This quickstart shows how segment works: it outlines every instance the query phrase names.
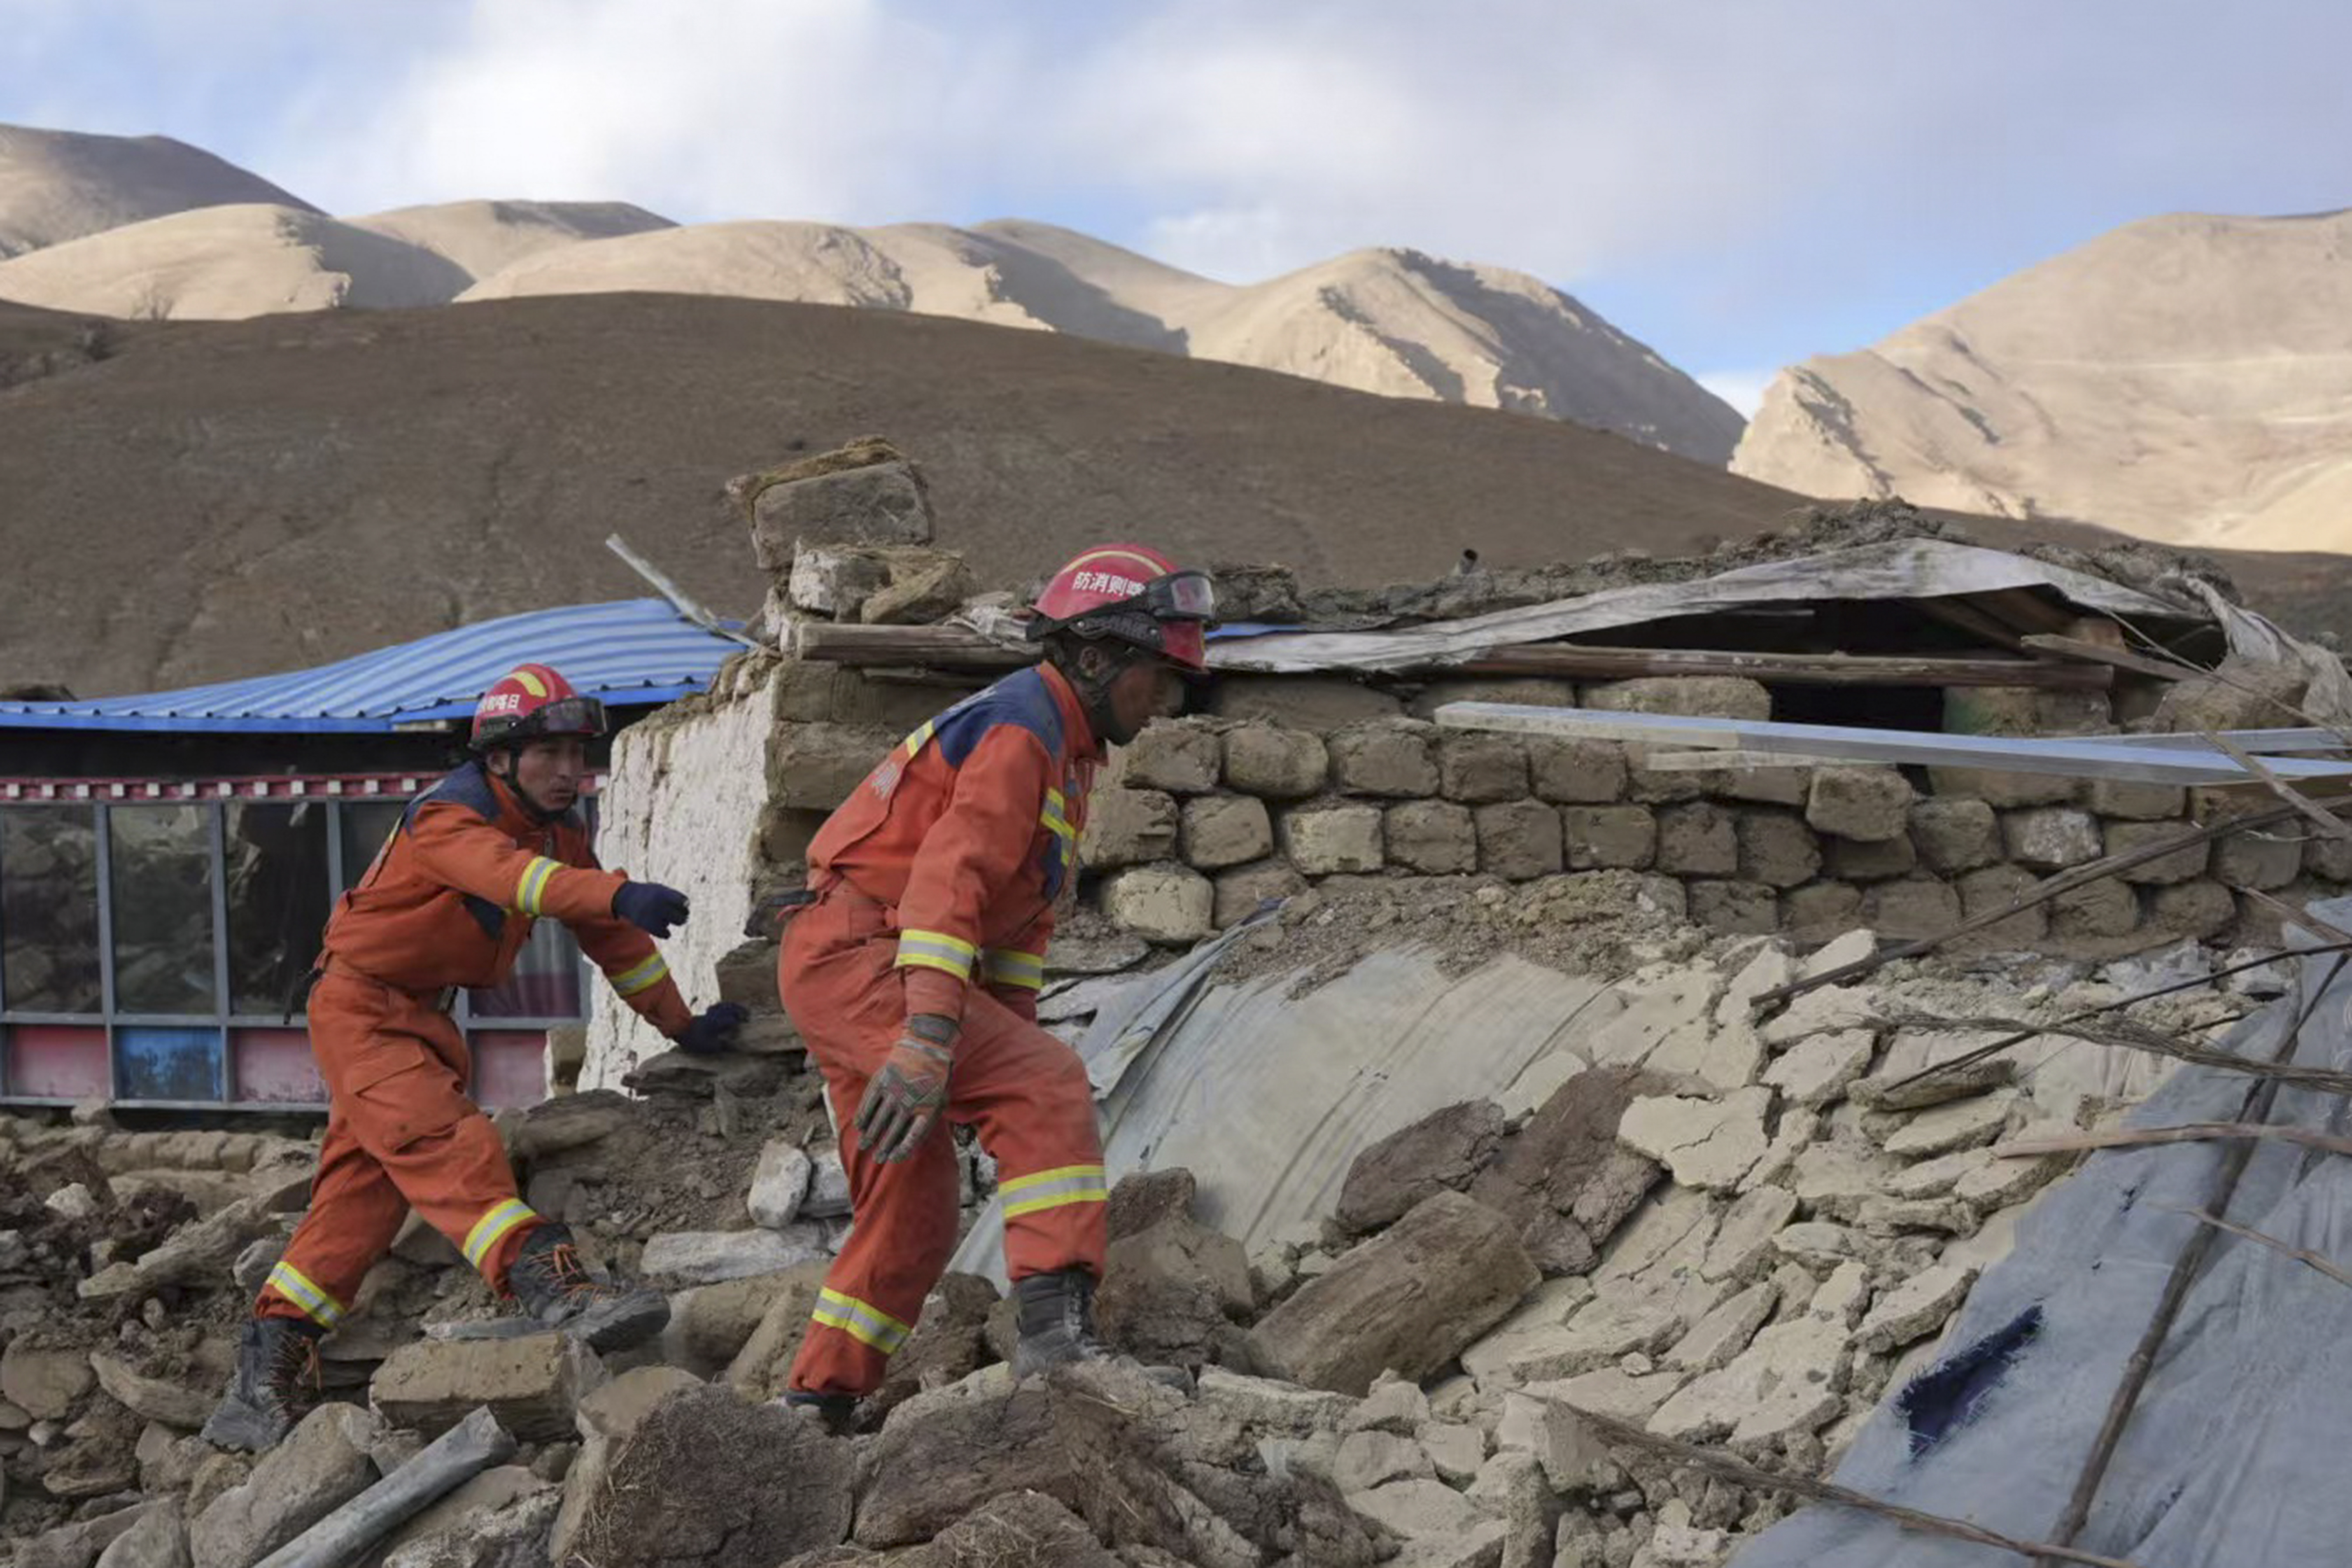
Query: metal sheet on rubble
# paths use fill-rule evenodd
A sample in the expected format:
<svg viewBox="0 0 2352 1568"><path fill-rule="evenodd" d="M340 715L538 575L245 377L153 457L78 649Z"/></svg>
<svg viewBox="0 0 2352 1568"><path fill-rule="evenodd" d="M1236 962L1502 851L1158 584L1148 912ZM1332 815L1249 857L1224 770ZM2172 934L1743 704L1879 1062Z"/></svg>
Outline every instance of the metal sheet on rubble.
<svg viewBox="0 0 2352 1568"><path fill-rule="evenodd" d="M2083 609L2137 619L2205 622L2214 616L2152 597L2105 579L1996 550L1937 540L1907 539L1746 567L1694 581L1638 585L1399 631L1307 633L1224 639L1210 645L1209 662L1217 668L1277 672L1342 668L1382 669L1470 659L1489 647L1548 640L1665 618L1785 603L1906 599L2037 587L2051 589ZM2257 635L2252 625L2234 635Z"/></svg>
<svg viewBox="0 0 2352 1568"><path fill-rule="evenodd" d="M1443 727L1577 737L1752 753L1779 753L1810 760L1958 767L2186 785L2252 783L2245 768L2218 752L2116 744L2101 738L2030 739L1477 702L1455 702L1439 707L1434 719ZM2352 777L2352 763L2276 755L2264 761L2285 780Z"/></svg>
<svg viewBox="0 0 2352 1568"><path fill-rule="evenodd" d="M1928 1373L1893 1384L1830 1478L1870 1497L2042 1540L2065 1507L2126 1366L2182 1251L2200 1232L2189 1212L2209 1205L2229 1144L2197 1142L2102 1151L2041 1198L2018 1225L2014 1251L1979 1279L1934 1352L1937 1367L1979 1365L1977 1376L1937 1384ZM2342 1484L2343 1458L2352 1442L2352 1290L2304 1264L2235 1236L2214 1236L2102 1481L2077 1549L2156 1568L2291 1568L2344 1562L2352 1529L2352 1492ZM2352 1258L2352 1162L2272 1142L2252 1150L2225 1217L2326 1258ZM2020 1561L1974 1544L1914 1534L1882 1518L1825 1506L1801 1510L1736 1552L1732 1568L1971 1568ZM2271 1060L2308 1015L2290 1062L2339 1068L2352 1054L2352 976L2333 955L2305 953L2296 991L2238 1023L2217 1044L2236 1055ZM2190 1066L2127 1119L2149 1126L2237 1119L2248 1087L2243 1076ZM2345 1102L2336 1097L2291 1085L2280 1090L2268 1121L2320 1131L2339 1130ZM2352 899L2315 904L2315 916L2352 921ZM1987 1346L2014 1347L1990 1362L1971 1357Z"/></svg>
<svg viewBox="0 0 2352 1568"><path fill-rule="evenodd" d="M1106 1018L1081 1047L1102 1089L1105 1053L1133 1052L1102 1105L1107 1161L1112 1180L1139 1170L1184 1166L1199 1180L1199 1218L1254 1249L1287 1226L1329 1215L1353 1161L1368 1145L1446 1105L1499 1094L1574 1036L1579 1016L1607 986L1506 955L1469 973L1446 974L1431 951L1416 947L1374 952L1344 975L1295 1000L1292 973L1213 987L1137 1045L1128 1020ZM1003 1279L1001 1220L993 1204L971 1229L952 1267Z"/></svg>

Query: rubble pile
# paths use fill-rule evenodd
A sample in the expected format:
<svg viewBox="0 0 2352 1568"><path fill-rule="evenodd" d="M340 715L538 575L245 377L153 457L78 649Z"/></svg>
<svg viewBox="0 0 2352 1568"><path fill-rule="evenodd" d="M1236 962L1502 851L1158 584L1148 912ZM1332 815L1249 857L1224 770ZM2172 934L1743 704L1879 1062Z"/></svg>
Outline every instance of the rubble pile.
<svg viewBox="0 0 2352 1568"><path fill-rule="evenodd" d="M1112 757L1093 792L1082 837L1080 909L1150 950L1174 951L1245 919L1267 900L1381 880L1403 904L1449 898L1465 877L1531 888L1589 873L1626 873L1643 912L1729 934L1784 933L1816 942L1858 926L1908 940L2005 908L2038 879L2269 802L2247 793L1953 767L1776 766L1691 771L1648 766L1654 747L1598 740L1440 729L1432 715L1463 700L1754 721L1792 717L1790 689L1728 674L1625 679L1222 671L1198 693L1199 712L1150 728ZM919 468L887 442L869 438L732 486L770 588L762 646L729 661L707 695L676 704L619 739L603 832L610 862L707 867L689 892L719 921L686 937L673 968L695 975L724 956L723 936L766 894L800 879L808 845L824 818L893 746L990 677L920 640L840 663L802 655L802 631L844 626L1008 638L1023 594L940 548ZM1980 950L2035 949L2100 961L2188 937L2230 944L2276 941L2271 894L2299 903L2352 887L2352 858L2339 840L2288 829L2239 833L2184 849L2016 916L1970 940ZM1762 562L1952 531L1896 503L1811 514L1782 532L1682 562L1621 556L1530 572L1478 571L1376 593L1321 593L1280 566L1232 567L1219 575L1231 619L1333 628L1423 625L1637 584L1686 581ZM2009 738L2260 728L2293 723L2310 672L2232 659L2215 677L2164 681L2124 672L2110 689L1958 685L1916 693L1900 726ZM2187 579L2216 580L2195 560L2144 551L2067 563L2185 605ZM584 1083L607 1086L658 1042L622 1009L600 1009L592 1023ZM2051 605L2042 613L2094 641L2115 628Z"/></svg>
<svg viewBox="0 0 2352 1568"><path fill-rule="evenodd" d="M334 1520L479 1410L497 1423L503 1455L356 1561L423 1568L823 1563L1339 1564L1706 1568L1784 1512L1782 1501L1600 1442L1578 1414L1590 1411L1809 1476L1823 1473L1888 1386L1925 1367L1937 1334L2063 1160L2000 1158L1990 1145L2038 1124L2086 1125L2147 1092L2147 1061L2045 1037L1968 1072L1910 1087L1900 1080L1989 1037L1923 1018L2057 1017L2212 966L2197 944L2106 965L2023 956L1896 964L1759 1016L1753 997L1871 951L1864 931L1800 959L1781 938L1726 938L1666 921L1611 949L1619 980L1508 1098L1450 1106L1363 1149L1330 1215L1248 1254L1196 1216L1194 1180L1181 1170L1129 1174L1113 1193L1102 1331L1135 1361L1013 1384L1009 1307L986 1279L950 1275L849 1439L774 1404L848 1206L815 1081L767 998L757 1053L644 1063L629 1093L583 1092L499 1119L532 1204L575 1225L590 1248L671 1290L673 1323L658 1342L604 1358L558 1333L449 1338L494 1307L441 1237L413 1226L325 1347L323 1404L258 1464L194 1436L226 1377L236 1321L303 1203L311 1146L264 1133L122 1131L94 1110L69 1125L0 1122L9 1197L0 1214L0 1523L25 1564L238 1568ZM2284 976L2255 970L2134 1011L2190 1035L2217 1030L2279 990ZM967 1150L967 1219L981 1212L994 1173ZM751 942L730 964L740 991L773 944ZM1360 929L1361 889L1321 904ZM1181 1368L1182 1388L1135 1365Z"/></svg>

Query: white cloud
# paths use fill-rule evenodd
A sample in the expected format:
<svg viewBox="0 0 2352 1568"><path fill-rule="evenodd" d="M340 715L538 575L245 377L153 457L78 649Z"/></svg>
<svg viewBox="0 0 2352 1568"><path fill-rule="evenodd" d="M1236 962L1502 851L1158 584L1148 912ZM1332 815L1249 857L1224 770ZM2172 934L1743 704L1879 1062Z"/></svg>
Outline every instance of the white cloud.
<svg viewBox="0 0 2352 1568"><path fill-rule="evenodd" d="M473 196L629 199L677 218L794 217L863 223L1024 215L1070 225L1215 276L1251 280L1369 245L1404 245L1643 301L1624 327L1672 356L1738 366L1870 341L1906 319L2118 222L2172 207L2295 211L2352 200L2352 103L2334 78L2352 37L2352 10L2289 0L1033 0L997 7L945 0L408 0L390 7L320 7L310 0L0 0L0 119L184 134L338 212Z"/></svg>
<svg viewBox="0 0 2352 1568"><path fill-rule="evenodd" d="M1765 392L1780 373L1776 370L1748 370L1730 369L1693 373L1693 378L1707 390L1732 405L1744 418L1752 419L1759 407Z"/></svg>

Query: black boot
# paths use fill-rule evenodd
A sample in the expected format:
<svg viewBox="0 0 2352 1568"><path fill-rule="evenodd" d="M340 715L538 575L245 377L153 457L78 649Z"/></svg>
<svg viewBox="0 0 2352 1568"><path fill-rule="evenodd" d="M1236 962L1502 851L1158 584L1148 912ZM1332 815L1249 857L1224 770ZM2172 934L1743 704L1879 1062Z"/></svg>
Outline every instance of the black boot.
<svg viewBox="0 0 2352 1568"><path fill-rule="evenodd" d="M1091 1273L1078 1268L1024 1277L1013 1285L1018 1305L1018 1337L1013 1368L1015 1378L1024 1378L1070 1363L1110 1360L1112 1353L1097 1336L1092 1310L1096 1282Z"/></svg>
<svg viewBox="0 0 2352 1568"><path fill-rule="evenodd" d="M857 1399L854 1394L793 1390L786 1393L782 1402L789 1410L811 1412L823 1425L825 1431L834 1436L847 1436L853 1435Z"/></svg>
<svg viewBox="0 0 2352 1568"><path fill-rule="evenodd" d="M257 1453L274 1447L316 1399L320 1384L318 1345L325 1331L307 1320L273 1317L249 1320L242 1333L232 1385L203 1428L202 1437L218 1447Z"/></svg>
<svg viewBox="0 0 2352 1568"><path fill-rule="evenodd" d="M530 1231L509 1270L509 1285L523 1311L541 1324L564 1329L600 1352L631 1347L660 1333L668 1322L669 1306L665 1295L649 1288L619 1284L599 1270L592 1270L580 1259L568 1226L545 1222Z"/></svg>

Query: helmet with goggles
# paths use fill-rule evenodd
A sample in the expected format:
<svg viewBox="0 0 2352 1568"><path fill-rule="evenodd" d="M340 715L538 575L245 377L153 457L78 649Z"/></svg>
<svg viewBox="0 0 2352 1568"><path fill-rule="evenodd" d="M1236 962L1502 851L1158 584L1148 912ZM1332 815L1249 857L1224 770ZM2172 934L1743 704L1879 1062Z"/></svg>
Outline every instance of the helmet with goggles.
<svg viewBox="0 0 2352 1568"><path fill-rule="evenodd" d="M1136 544L1107 544L1086 551L1055 574L1034 602L1027 634L1034 640L1061 630L1088 638L1109 638L1145 649L1191 672L1205 672L1205 632L1216 620L1213 582L1204 571L1177 568L1160 551Z"/></svg>
<svg viewBox="0 0 2352 1568"><path fill-rule="evenodd" d="M580 696L559 672L542 664L526 664L511 671L486 691L477 704L469 743L477 752L555 736L595 737L608 732L604 706L595 698Z"/></svg>

